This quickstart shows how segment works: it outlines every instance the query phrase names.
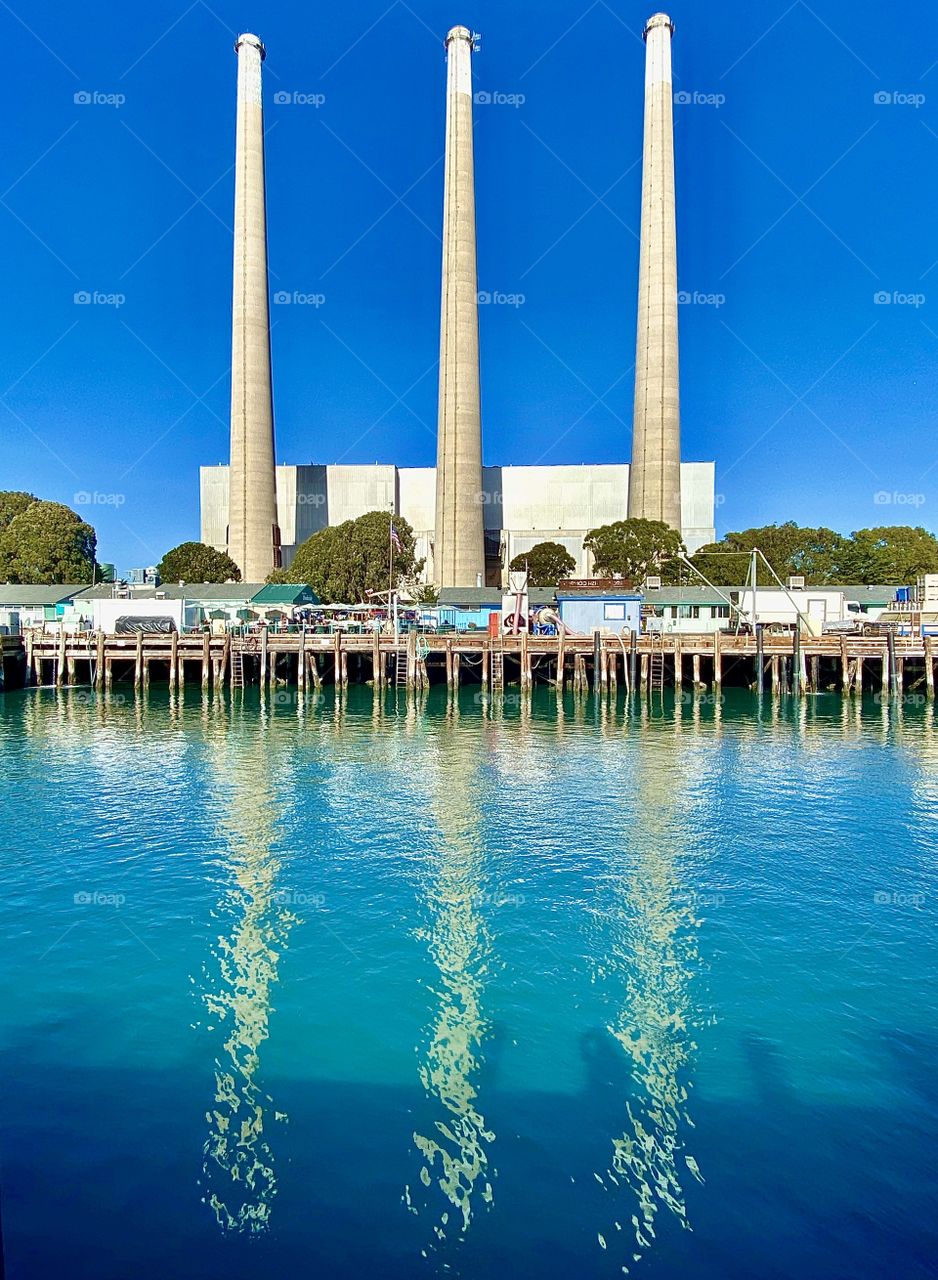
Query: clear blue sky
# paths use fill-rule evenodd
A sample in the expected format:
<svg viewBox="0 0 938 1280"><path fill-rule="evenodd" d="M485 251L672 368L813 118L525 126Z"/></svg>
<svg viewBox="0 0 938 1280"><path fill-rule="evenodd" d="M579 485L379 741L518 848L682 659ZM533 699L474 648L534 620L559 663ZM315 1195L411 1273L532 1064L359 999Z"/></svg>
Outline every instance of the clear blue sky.
<svg viewBox="0 0 938 1280"><path fill-rule="evenodd" d="M524 297L524 303L481 308L485 454L487 463L625 461L630 455L644 56L640 33L653 5L506 0L455 5L416 0L326 5L155 0L144 6L4 1L2 204L5 324L0 359L0 485L71 503L78 492L100 495L85 511L99 530L99 555L122 568L156 561L169 546L198 534L198 465L227 460L235 31L255 29L264 38L271 291L326 296L324 305L272 306L277 454L283 462L435 462L445 30L459 21L482 33L475 89L511 99L475 108L480 290ZM938 523L938 20L933 3L914 0L893 11L870 0L704 4L675 2L675 89L692 100L675 106L680 290L710 299L681 306L683 457L716 460L719 531L787 518L848 530L877 523ZM125 295L124 305L74 303L78 291ZM74 101L80 94L124 95L123 104ZM294 95L326 96L321 105L292 101Z"/></svg>

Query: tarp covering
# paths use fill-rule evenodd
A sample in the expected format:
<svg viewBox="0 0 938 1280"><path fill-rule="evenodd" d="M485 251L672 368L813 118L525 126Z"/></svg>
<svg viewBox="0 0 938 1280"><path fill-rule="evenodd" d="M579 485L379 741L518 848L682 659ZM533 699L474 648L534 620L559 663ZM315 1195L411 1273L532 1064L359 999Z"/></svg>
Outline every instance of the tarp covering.
<svg viewBox="0 0 938 1280"><path fill-rule="evenodd" d="M138 632L164 634L171 634L177 630L174 618L166 616L125 616L117 617L115 625L115 634L134 634Z"/></svg>

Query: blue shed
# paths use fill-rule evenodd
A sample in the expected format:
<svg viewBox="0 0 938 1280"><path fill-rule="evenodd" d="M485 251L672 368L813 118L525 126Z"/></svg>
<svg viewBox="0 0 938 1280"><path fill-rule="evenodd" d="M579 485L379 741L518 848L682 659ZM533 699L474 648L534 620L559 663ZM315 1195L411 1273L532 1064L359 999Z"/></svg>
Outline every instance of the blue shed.
<svg viewBox="0 0 938 1280"><path fill-rule="evenodd" d="M618 634L624 630L640 632L641 609L643 597L630 590L617 591L609 590L600 592L557 589L556 596L560 617L566 627L572 632L590 636L595 630L605 630Z"/></svg>

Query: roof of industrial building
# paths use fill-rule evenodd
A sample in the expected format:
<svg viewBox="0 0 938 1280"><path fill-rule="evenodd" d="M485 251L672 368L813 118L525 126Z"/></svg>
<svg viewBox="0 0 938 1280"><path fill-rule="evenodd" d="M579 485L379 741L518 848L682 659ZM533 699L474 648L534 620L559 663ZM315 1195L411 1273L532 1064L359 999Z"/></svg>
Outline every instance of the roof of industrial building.
<svg viewBox="0 0 938 1280"><path fill-rule="evenodd" d="M0 607L7 608L49 606L68 601L85 589L81 584L62 584L50 585L28 584L0 584Z"/></svg>
<svg viewBox="0 0 938 1280"><path fill-rule="evenodd" d="M611 587L604 589L557 589L556 594L557 600L639 600L643 598L640 592L629 588L616 589Z"/></svg>
<svg viewBox="0 0 938 1280"><path fill-rule="evenodd" d="M454 608L480 609L486 607L501 609L503 596L501 587L471 587L467 588L441 588L439 595L439 605ZM549 588L531 588L528 593L529 603L535 606L550 604L554 598L554 591Z"/></svg>
<svg viewBox="0 0 938 1280"><path fill-rule="evenodd" d="M319 604L319 598L309 585L301 584L268 584L261 588L251 599L251 604L272 605Z"/></svg>
<svg viewBox="0 0 938 1280"><path fill-rule="evenodd" d="M79 595L82 600L122 598L131 599L154 599L158 595L163 599L199 601L233 601L247 604L265 585L261 583L204 583L162 584L158 586L138 584L129 584L126 597L119 597L115 590L115 584L106 583L80 590Z"/></svg>
<svg viewBox="0 0 938 1280"><path fill-rule="evenodd" d="M646 603L664 605L691 604L703 605L714 604L725 604L724 596L732 597L748 589L742 585L721 587L719 591L704 585L666 586L645 589ZM841 591L848 600L856 600L862 605L876 607L891 603L895 598L897 587L885 585L843 585L831 584L820 586L809 585L804 590ZM776 583L762 582L756 590L781 590Z"/></svg>

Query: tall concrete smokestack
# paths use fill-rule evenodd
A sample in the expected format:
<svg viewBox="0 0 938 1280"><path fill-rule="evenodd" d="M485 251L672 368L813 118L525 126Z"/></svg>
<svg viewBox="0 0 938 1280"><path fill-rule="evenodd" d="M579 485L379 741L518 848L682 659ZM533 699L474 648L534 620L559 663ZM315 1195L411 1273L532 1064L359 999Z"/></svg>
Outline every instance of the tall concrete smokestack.
<svg viewBox="0 0 938 1280"><path fill-rule="evenodd" d="M482 488L481 426L471 70L472 33L459 25L450 31L445 42L448 51L438 440L434 567L435 582L441 587L473 587L485 570Z"/></svg>
<svg viewBox="0 0 938 1280"><path fill-rule="evenodd" d="M231 427L227 552L240 568L244 582L264 581L272 569L280 565L280 538L277 519L268 286L264 144L261 69L266 50L256 35L242 33L234 46L238 57L237 120L235 175Z"/></svg>
<svg viewBox="0 0 938 1280"><path fill-rule="evenodd" d="M667 14L659 13L650 18L645 29L646 59L643 180L633 444L629 483L628 517L662 520L677 530L681 530L678 317L671 49L674 26Z"/></svg>

